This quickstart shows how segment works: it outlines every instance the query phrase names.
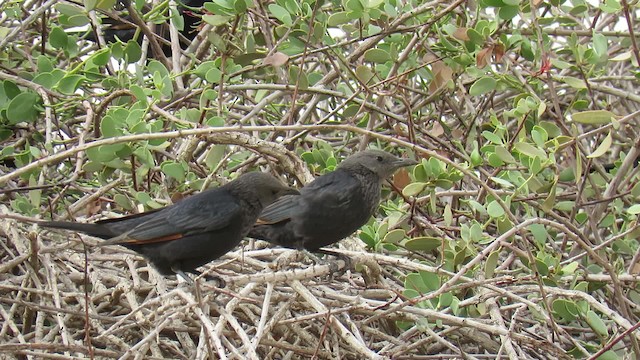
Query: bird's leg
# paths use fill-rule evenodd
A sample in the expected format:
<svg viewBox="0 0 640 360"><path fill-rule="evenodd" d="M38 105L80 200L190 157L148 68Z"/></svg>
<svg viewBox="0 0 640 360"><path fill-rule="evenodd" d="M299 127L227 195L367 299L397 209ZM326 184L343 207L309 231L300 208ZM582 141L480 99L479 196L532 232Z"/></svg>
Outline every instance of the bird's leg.
<svg viewBox="0 0 640 360"><path fill-rule="evenodd" d="M215 283L214 286L218 288L225 288L226 286L226 282L222 277L205 272L204 273L194 269L194 270L190 271L198 276L203 278L208 282L210 281Z"/></svg>
<svg viewBox="0 0 640 360"><path fill-rule="evenodd" d="M302 256L306 253L303 251L286 251L278 256L272 263L271 268L275 270L280 270L288 267L292 262L299 262L303 260Z"/></svg>
<svg viewBox="0 0 640 360"><path fill-rule="evenodd" d="M313 251L321 254L333 256L345 262L345 269L352 269L355 264L352 258L344 254L330 250L322 248L320 248Z"/></svg>
<svg viewBox="0 0 640 360"><path fill-rule="evenodd" d="M185 281L191 285L195 284L194 283L193 279L192 279L183 271L178 267L174 265L174 266L171 267L171 270L175 272L178 276L182 277Z"/></svg>

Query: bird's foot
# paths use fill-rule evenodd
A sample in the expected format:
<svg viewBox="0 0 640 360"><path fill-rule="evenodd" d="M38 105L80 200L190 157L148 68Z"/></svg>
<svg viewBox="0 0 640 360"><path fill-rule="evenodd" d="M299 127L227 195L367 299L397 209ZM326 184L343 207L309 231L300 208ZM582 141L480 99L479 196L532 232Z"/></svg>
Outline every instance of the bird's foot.
<svg viewBox="0 0 640 360"><path fill-rule="evenodd" d="M321 248L314 251L317 253L333 256L337 258L339 260L341 260L345 262L344 270L349 269L353 269L355 265L355 263L354 259L353 259L347 255L334 251L326 249ZM328 262L325 258L324 262Z"/></svg>
<svg viewBox="0 0 640 360"><path fill-rule="evenodd" d="M172 267L172 272L173 270L176 274L178 276L184 279L189 285L193 285L194 283L193 279L183 271L181 269Z"/></svg>
<svg viewBox="0 0 640 360"><path fill-rule="evenodd" d="M219 288L223 288L226 287L226 281L222 277L208 273L203 273L197 270L191 270L190 272L194 274L196 277L204 279L207 282L212 282L212 286ZM190 284L194 284L194 282L189 275L180 270L172 269L180 276L184 278Z"/></svg>
<svg viewBox="0 0 640 360"><path fill-rule="evenodd" d="M270 265L271 268L276 271L284 269L290 266L291 263L298 263L303 261L305 257L304 252L300 251L286 251L274 259Z"/></svg>
<svg viewBox="0 0 640 360"><path fill-rule="evenodd" d="M215 275L210 274L206 274L202 277L208 282L211 282L213 287L221 288L225 288L226 286L226 282L222 277Z"/></svg>
<svg viewBox="0 0 640 360"><path fill-rule="evenodd" d="M288 267L295 262L301 263L306 259L310 260L313 264L320 265L329 265L333 272L336 272L342 269L350 269L353 263L351 258L343 254L329 250L322 249L314 250L315 253L334 256L345 262L345 266L341 267L335 262L325 258L320 258L315 254L305 249L288 252L284 253L274 260L271 267L275 270L280 270Z"/></svg>

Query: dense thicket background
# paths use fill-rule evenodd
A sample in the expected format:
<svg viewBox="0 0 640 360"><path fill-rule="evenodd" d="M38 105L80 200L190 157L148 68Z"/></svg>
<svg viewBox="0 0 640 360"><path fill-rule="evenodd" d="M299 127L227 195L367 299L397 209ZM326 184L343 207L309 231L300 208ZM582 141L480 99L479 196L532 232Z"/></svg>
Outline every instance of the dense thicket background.
<svg viewBox="0 0 640 360"><path fill-rule="evenodd" d="M102 18L128 12L110 1L3 0L0 4L0 343L2 358L275 358L549 359L568 358L631 359L640 357L638 262L638 157L640 153L638 75L638 3L624 0L527 0L433 1L396 0L294 1L215 0L208 2L194 42L182 52L177 44L167 58L150 49L163 44L161 40L100 45L85 39L92 29L103 29ZM88 221L161 207L198 190L226 182L245 171L269 171L296 186L332 169L342 158L368 146L423 160L414 170L398 173L386 187L379 213L355 236L341 243L341 251L353 258L350 270L341 259L317 264L305 258L289 260L292 252L252 241L205 268L228 281L223 290L202 279L195 288L158 276L141 258L121 248L84 248L78 234L44 232L25 220L49 218ZM184 24L173 1L155 1L145 10L139 0L130 7L146 25L145 34L167 20L178 31Z"/></svg>

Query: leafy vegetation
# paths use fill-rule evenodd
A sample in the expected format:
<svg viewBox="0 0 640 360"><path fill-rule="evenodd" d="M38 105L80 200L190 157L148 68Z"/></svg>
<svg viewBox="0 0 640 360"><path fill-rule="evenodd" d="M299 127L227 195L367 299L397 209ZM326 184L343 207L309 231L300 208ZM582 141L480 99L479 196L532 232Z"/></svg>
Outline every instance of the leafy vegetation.
<svg viewBox="0 0 640 360"><path fill-rule="evenodd" d="M134 348L156 357L233 357L233 351L248 358L312 357L327 358L410 358L430 354L457 357L634 359L640 356L639 334L638 177L638 85L637 4L625 1L499 0L433 2L389 0L297 1L213 0L205 3L197 38L181 52L176 45L167 56L151 48L167 42L161 38L95 44L85 38L92 28L103 28L98 18L114 11L115 1L9 1L0 4L0 165L2 250L0 300L4 321L0 351L40 357L56 352L118 358ZM163 294L162 281L144 270L144 262L112 255L121 249L90 250L87 280L79 245L10 221L47 217L90 220L164 206L184 195L233 178L241 171L267 170L300 184L333 169L345 155L372 146L422 159L410 172L400 171L385 191L379 214L341 246L354 258L355 272L328 277L326 271L303 272L303 279L288 277L286 269L271 271L261 250L248 250L216 268L228 277L229 294L209 294L199 303L179 289ZM150 30L136 32L137 38L168 21L179 30L185 26L174 1L164 0L144 9L142 0L131 4ZM171 311L152 299L159 297L180 304ZM64 318L51 309L75 308ZM116 290L115 277L132 288ZM217 301L227 308L224 316L212 304ZM177 313L185 317L169 326ZM118 320L125 328L111 327Z"/></svg>

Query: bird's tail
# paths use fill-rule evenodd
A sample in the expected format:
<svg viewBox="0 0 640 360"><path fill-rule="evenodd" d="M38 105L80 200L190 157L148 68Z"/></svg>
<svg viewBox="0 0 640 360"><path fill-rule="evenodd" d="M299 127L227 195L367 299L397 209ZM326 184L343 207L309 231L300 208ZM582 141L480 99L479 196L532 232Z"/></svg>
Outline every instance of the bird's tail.
<svg viewBox="0 0 640 360"><path fill-rule="evenodd" d="M109 238L114 236L113 232L104 226L99 224L79 223L75 222L55 221L42 221L37 224L41 227L64 229L81 232L94 236L104 238Z"/></svg>

